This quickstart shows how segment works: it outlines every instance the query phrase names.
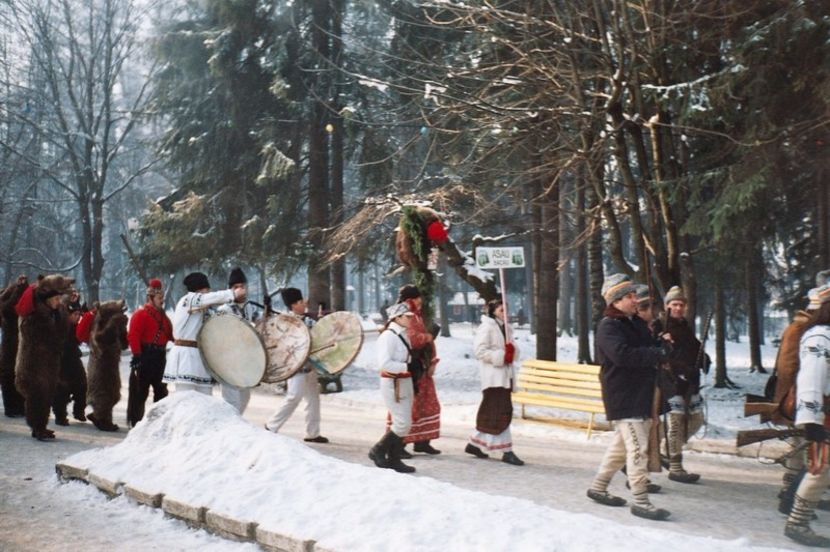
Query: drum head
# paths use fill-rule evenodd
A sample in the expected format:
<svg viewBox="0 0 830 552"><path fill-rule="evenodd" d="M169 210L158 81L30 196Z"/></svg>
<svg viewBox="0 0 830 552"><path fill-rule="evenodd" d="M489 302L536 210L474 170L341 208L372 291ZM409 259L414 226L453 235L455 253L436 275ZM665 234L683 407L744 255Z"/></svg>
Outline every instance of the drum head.
<svg viewBox="0 0 830 552"><path fill-rule="evenodd" d="M360 318L355 314L344 311L338 311L322 317L311 329L311 352L308 359L317 369L330 374L336 374L348 367L360 351L363 340L363 332Z"/></svg>
<svg viewBox="0 0 830 552"><path fill-rule="evenodd" d="M198 347L205 365L220 382L239 387L254 387L261 381L266 365L266 351L261 339L251 324L239 317L229 314L213 315L205 321L197 337Z"/></svg>
<svg viewBox="0 0 830 552"><path fill-rule="evenodd" d="M287 379L296 373L303 365L307 359L311 343L310 333L302 320L294 316L285 314L274 314L258 321L256 327L265 345L267 360L267 365L261 382L268 383L275 383Z"/></svg>

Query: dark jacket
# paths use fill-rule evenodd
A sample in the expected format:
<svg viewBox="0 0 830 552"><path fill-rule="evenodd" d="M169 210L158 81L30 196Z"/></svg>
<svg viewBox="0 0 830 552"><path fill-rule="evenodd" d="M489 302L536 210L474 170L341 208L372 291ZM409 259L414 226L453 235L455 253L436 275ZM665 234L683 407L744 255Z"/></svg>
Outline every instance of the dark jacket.
<svg viewBox="0 0 830 552"><path fill-rule="evenodd" d="M666 314L662 331L671 335L672 339L672 351L669 361L675 382L675 394L687 397L699 393L700 389L700 373L701 367L698 362L698 357L702 343L696 338L693 326L684 318L674 318Z"/></svg>
<svg viewBox="0 0 830 552"><path fill-rule="evenodd" d="M637 417L650 417L655 383L657 365L665 360L665 356L657 341L653 338L645 322L636 316L629 318L614 307L608 306L597 328L596 341L598 353L598 359L601 364L600 378L606 417L609 421Z"/></svg>

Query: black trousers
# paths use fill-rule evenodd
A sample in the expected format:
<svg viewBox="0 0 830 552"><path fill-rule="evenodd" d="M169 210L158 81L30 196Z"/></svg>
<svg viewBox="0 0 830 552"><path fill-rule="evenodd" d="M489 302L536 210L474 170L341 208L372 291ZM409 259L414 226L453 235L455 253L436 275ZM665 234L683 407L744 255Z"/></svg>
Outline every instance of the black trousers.
<svg viewBox="0 0 830 552"><path fill-rule="evenodd" d="M141 361L138 367L131 370L129 386L129 392L127 418L128 423L133 426L144 417L145 403L149 396L150 387L153 391L153 402L157 402L168 395L167 385L162 381L166 364L166 353L164 347L152 347L144 346L142 350Z"/></svg>

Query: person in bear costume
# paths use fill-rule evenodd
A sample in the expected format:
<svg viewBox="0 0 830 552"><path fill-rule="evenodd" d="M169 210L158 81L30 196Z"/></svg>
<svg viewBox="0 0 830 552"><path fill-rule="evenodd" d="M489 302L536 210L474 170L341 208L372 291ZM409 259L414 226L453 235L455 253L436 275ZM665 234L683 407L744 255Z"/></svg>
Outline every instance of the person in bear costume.
<svg viewBox="0 0 830 552"><path fill-rule="evenodd" d="M25 414L27 423L32 430L32 436L40 441L47 441L55 438L55 434L47 428L50 411L59 377L63 344L67 330L68 319L66 311L61 302L61 296L70 292L74 280L60 275L49 275L40 280L38 284L30 286L24 291L15 308L19 321L19 345L17 355L15 383L17 389L25 399Z"/></svg>
<svg viewBox="0 0 830 552"><path fill-rule="evenodd" d="M18 317L14 307L28 286L28 278L24 275L20 275L16 281L0 292L0 322L3 338L0 342L0 389L2 393L5 415L12 418L24 416L25 412L23 396L18 392L15 386L15 364L19 342L18 335Z"/></svg>
<svg viewBox="0 0 830 552"><path fill-rule="evenodd" d="M118 426L112 422L112 408L119 402L121 383L119 368L121 352L128 347L127 330L128 317L124 314L125 306L124 300L103 302L95 305L96 314L92 324L90 339L90 357L88 365L88 382L87 401L93 410L87 417L100 431L118 431Z"/></svg>
<svg viewBox="0 0 830 552"><path fill-rule="evenodd" d="M87 382L86 373L81 359L82 355L76 335L76 326L82 314L82 307L79 301L79 295L75 293L69 297L69 300L64 302L68 318L67 331L62 355L60 372L53 404L53 411L56 425L65 426L69 425L67 409L69 403L73 402L73 417L79 421L86 421L85 412L86 404Z"/></svg>

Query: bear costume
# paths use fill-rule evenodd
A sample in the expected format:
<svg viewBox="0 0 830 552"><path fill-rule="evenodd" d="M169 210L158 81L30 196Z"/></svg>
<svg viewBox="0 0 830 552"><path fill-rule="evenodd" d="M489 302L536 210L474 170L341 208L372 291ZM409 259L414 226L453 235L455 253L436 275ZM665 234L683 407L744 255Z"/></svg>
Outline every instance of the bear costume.
<svg viewBox="0 0 830 552"><path fill-rule="evenodd" d="M9 417L19 417L25 415L24 399L15 386L15 365L19 342L18 319L15 307L21 296L28 286L28 281L26 277L21 275L16 281L0 292L0 326L2 330L3 339L0 343L0 389L2 393L5 415Z"/></svg>
<svg viewBox="0 0 830 552"><path fill-rule="evenodd" d="M75 280L59 275L49 275L25 290L15 308L19 318L19 345L17 354L15 382L17 389L25 399L25 414L27 423L32 430L32 437L44 442L54 438L54 432L47 429L50 411L60 372L62 350L67 330L68 318L65 307L59 303L50 307L50 299L70 292Z"/></svg>
<svg viewBox="0 0 830 552"><path fill-rule="evenodd" d="M94 411L86 417L101 431L118 431L118 426L112 422L112 409L120 400L121 381L119 367L121 351L128 347L127 332L127 317L124 313L125 305L124 300L103 302L95 305L96 314L92 324L90 339L90 356L88 366L88 376L87 401Z"/></svg>

